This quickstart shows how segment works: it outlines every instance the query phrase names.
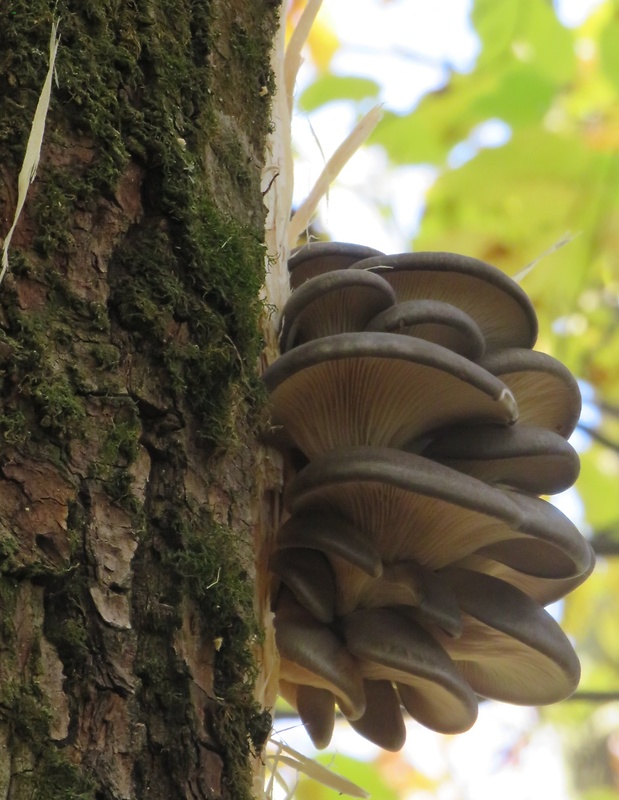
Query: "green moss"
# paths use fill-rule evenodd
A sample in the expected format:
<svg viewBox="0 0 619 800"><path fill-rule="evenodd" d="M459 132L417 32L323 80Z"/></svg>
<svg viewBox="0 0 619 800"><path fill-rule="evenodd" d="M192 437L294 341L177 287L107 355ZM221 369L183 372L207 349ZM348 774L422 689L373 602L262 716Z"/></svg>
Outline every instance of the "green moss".
<svg viewBox="0 0 619 800"><path fill-rule="evenodd" d="M36 800L95 800L95 788L92 780L64 757L62 753L50 740L50 714L35 684L27 688L9 685L0 688L0 719L8 728L9 745L13 753L18 741L32 754L32 770L21 772L13 778L16 796L26 797Z"/></svg>
<svg viewBox="0 0 619 800"><path fill-rule="evenodd" d="M232 766L228 762L224 768L224 779L232 797L242 800L251 798L251 784L249 775L238 770L234 764L247 760L252 750L261 751L265 726L270 730L269 718L253 698L253 687L256 676L256 665L250 645L258 640L260 633L253 611L253 585L241 565L242 558L235 546L235 534L230 529L214 522L202 512L189 520L171 520L171 527L184 544L171 558L174 568L182 578L200 610L205 636L220 643L215 660L215 692L222 702L214 711L214 728L225 752L233 756Z"/></svg>

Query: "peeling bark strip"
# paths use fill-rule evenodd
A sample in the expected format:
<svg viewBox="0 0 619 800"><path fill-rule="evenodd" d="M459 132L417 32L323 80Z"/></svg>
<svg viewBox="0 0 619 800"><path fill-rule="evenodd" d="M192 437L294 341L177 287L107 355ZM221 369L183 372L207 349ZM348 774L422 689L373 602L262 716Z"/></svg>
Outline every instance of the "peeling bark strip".
<svg viewBox="0 0 619 800"><path fill-rule="evenodd" d="M0 233L6 234L15 208L17 176L47 62L49 34L54 15L61 19L57 72L38 175L11 243L11 271L0 288L0 798L74 799L191 798L242 800L251 796L250 755L260 749L267 721L252 696L255 667L250 650L259 634L252 611L252 510L255 505L255 439L262 403L256 380L264 257L264 214L260 178L272 86L269 55L278 6L269 0L157 0L138 4L106 0L12 0L9 13L0 16Z"/></svg>

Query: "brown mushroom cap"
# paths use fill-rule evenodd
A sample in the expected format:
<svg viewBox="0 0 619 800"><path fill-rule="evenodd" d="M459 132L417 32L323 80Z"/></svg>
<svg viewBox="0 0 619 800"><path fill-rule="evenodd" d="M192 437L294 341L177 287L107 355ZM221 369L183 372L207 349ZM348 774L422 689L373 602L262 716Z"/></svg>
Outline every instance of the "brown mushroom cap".
<svg viewBox="0 0 619 800"><path fill-rule="evenodd" d="M405 743L406 737L406 730L401 712L399 698L390 681L365 680L364 684L366 700L366 710L363 716L358 719L350 722L351 727L358 733L383 749L393 752L399 751Z"/></svg>
<svg viewBox="0 0 619 800"><path fill-rule="evenodd" d="M386 563L413 560L430 569L438 569L470 554L485 545L513 537L523 521L523 513L510 494L423 457L388 448L354 447L329 452L313 460L289 483L284 498L288 510L295 514L319 511L343 515L367 535Z"/></svg>
<svg viewBox="0 0 619 800"><path fill-rule="evenodd" d="M276 545L277 549L296 548L300 547L313 548L333 556L337 556L371 576L376 578L382 574L382 562L381 557L367 536L347 519L341 515L316 512L307 512L301 515L292 515L278 530Z"/></svg>
<svg viewBox="0 0 619 800"><path fill-rule="evenodd" d="M382 275L394 288L399 302L421 299L433 299L457 306L476 322L483 334L487 350L505 347L532 347L537 337L537 322L534 310L527 296L515 282L497 268L473 258L449 253L435 252L419 252L385 256L376 256L355 263L354 269L371 269Z"/></svg>
<svg viewBox="0 0 619 800"><path fill-rule="evenodd" d="M565 439L552 431L537 427L518 424L508 428L488 425L481 426L453 427L434 435L430 444L422 454L441 463L490 483L503 485L535 494L551 494L565 490L575 482L579 471L579 461L577 453Z"/></svg>
<svg viewBox="0 0 619 800"><path fill-rule="evenodd" d="M441 345L473 361L478 360L483 355L485 348L483 335L477 324L464 312L456 306L434 300L415 300L393 305L375 316L365 327L369 331L396 333L419 338ZM376 274L359 270L348 271L363 274Z"/></svg>
<svg viewBox="0 0 619 800"><path fill-rule="evenodd" d="M570 695L578 685L580 665L569 641L555 620L533 600L510 585L490 576L458 569L449 569L448 573L463 613L464 629L460 639L450 639L438 632L437 637L457 664L458 668L475 692L485 697L517 704L538 705L556 702Z"/></svg>
<svg viewBox="0 0 619 800"><path fill-rule="evenodd" d="M429 634L393 609L360 609L342 620L342 628L348 649L360 662L365 679L395 681L411 690L399 693L407 710L416 719L428 728L446 733L460 732L469 729L477 717L477 702L473 693L443 649Z"/></svg>
<svg viewBox="0 0 619 800"><path fill-rule="evenodd" d="M334 615L336 590L334 573L330 563L324 554L314 549L292 548L273 552L269 562L269 568L291 591L298 602L318 620L325 623L332 622Z"/></svg>
<svg viewBox="0 0 619 800"><path fill-rule="evenodd" d="M363 245L333 242L311 242L294 250L288 262L291 289L295 289L307 280L318 275L337 270L346 269L359 260L381 255L380 251Z"/></svg>
<svg viewBox="0 0 619 800"><path fill-rule="evenodd" d="M286 353L265 371L263 379L269 392L272 422L282 441L294 444L310 459L327 450L358 444L399 447L435 428L469 419L478 422L512 423L517 415L517 409L509 392L500 381L468 360L438 345L417 339L384 333L345 333L309 342Z"/></svg>
<svg viewBox="0 0 619 800"><path fill-rule="evenodd" d="M480 363L483 367L506 383L516 398L519 410L519 423L546 428L566 438L572 433L579 419L581 408L581 397L577 382L566 367L558 361L545 353L517 348L511 348L491 353L484 357Z"/></svg>
<svg viewBox="0 0 619 800"><path fill-rule="evenodd" d="M310 279L292 293L283 310L280 338L280 349L284 352L307 341L344 332L362 331L371 319L395 303L395 293L390 284L378 275L365 271L337 270Z"/></svg>
<svg viewBox="0 0 619 800"><path fill-rule="evenodd" d="M277 646L280 656L280 676L282 680L328 690L334 694L341 709L351 719L359 718L365 712L365 696L359 663L330 628L319 622L305 609L297 603L290 591L283 586L277 597L274 620Z"/></svg>

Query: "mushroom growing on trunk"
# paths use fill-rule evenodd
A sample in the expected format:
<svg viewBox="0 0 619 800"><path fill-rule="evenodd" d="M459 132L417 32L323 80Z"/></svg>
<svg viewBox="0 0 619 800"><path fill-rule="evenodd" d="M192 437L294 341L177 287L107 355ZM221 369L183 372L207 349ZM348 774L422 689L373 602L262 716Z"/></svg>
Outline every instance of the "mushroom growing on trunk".
<svg viewBox="0 0 619 800"><path fill-rule="evenodd" d="M593 550L571 522L540 495L565 490L578 476L578 456L566 440L579 418L580 398L576 381L556 359L533 350L538 326L531 303L519 286L497 269L475 259L446 253L382 254L360 246L316 243L296 251L290 262L293 292L283 312L280 341L284 354L263 373L272 411L269 437L287 457L284 516L271 557L273 610L281 665L281 693L297 710L317 748L329 745L336 705L359 733L387 750L398 750L406 739L402 710L431 729L455 734L474 724L478 696L526 704L557 702L575 690L579 664L568 640L542 606L576 588L593 570Z"/></svg>

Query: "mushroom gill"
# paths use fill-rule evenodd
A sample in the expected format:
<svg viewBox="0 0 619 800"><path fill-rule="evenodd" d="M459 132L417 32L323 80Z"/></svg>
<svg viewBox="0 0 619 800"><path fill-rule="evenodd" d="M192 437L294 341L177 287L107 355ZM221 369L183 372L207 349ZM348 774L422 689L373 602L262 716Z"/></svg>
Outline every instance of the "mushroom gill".
<svg viewBox="0 0 619 800"><path fill-rule="evenodd" d="M390 283L396 292L398 303L413 300L437 300L458 307L473 319L482 332L488 350L507 347L532 347L537 337L537 322L534 310L527 296L517 284L495 267L473 258L449 253L435 252L419 252L367 258L354 264L353 269L368 269L378 273Z"/></svg>
<svg viewBox="0 0 619 800"><path fill-rule="evenodd" d="M270 395L271 421L275 437L283 443L296 446L310 459L325 451L357 444L382 445L397 448L435 428L468 420L479 422L513 423L518 414L511 394L500 380L467 359L433 343L394 334L365 332L334 335L306 343L281 356L262 376Z"/></svg>

